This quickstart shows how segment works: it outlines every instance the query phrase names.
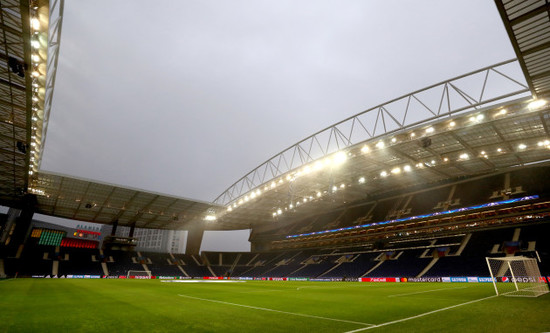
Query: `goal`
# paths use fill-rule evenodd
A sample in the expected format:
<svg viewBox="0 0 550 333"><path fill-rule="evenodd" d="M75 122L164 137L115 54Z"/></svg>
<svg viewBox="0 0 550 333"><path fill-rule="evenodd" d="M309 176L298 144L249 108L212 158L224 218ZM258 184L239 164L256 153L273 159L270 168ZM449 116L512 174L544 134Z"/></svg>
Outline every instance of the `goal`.
<svg viewBox="0 0 550 333"><path fill-rule="evenodd" d="M133 277L136 278L150 278L151 276L151 271L147 270L129 270L127 273L127 278Z"/></svg>
<svg viewBox="0 0 550 333"><path fill-rule="evenodd" d="M533 297L537 297L550 291L544 277L541 276L539 268L536 259L520 256L514 256L512 257L487 257L486 260L496 293L498 295L514 296Z"/></svg>

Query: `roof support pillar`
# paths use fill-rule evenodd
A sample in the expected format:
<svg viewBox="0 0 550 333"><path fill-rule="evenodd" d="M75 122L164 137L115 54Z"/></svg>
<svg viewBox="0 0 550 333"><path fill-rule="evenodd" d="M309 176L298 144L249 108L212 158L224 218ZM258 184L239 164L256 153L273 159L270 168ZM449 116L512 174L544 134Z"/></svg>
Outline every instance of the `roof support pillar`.
<svg viewBox="0 0 550 333"><path fill-rule="evenodd" d="M204 232L204 227L201 225L195 225L193 226L189 226L187 235L186 252L184 253L189 254L199 254L200 249Z"/></svg>

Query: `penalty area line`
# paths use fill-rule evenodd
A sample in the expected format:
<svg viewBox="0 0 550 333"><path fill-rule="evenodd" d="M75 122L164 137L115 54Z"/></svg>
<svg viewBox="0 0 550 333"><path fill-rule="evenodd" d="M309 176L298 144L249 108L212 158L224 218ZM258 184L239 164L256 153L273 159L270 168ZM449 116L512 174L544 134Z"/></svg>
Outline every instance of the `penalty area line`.
<svg viewBox="0 0 550 333"><path fill-rule="evenodd" d="M388 322L376 325L371 326L350 331L344 333L351 333L360 332L371 329L398 323L425 316L439 312L444 311L465 305L474 303L493 298L498 297L497 295L491 296L466 302L443 308L431 311L417 315Z"/></svg>
<svg viewBox="0 0 550 333"><path fill-rule="evenodd" d="M319 316L297 313L284 311L266 308L234 303L216 300L196 297L180 294L178 296L186 298L204 301L222 304L235 306L264 311L274 312L279 313L296 316L305 317L324 320L347 323L366 326L372 326L375 324L372 324L361 322L339 319Z"/></svg>

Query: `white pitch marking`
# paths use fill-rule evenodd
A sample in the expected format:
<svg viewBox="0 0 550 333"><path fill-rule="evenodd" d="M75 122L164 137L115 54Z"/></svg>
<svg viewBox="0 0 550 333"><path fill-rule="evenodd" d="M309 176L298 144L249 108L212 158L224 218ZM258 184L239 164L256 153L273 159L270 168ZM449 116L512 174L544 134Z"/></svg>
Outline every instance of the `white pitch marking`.
<svg viewBox="0 0 550 333"><path fill-rule="evenodd" d="M312 318L332 321L348 323L360 325L373 326L374 324L338 319L319 316L290 312L272 309L252 306L222 301L202 298L196 297L180 294L177 296L193 299L204 301L217 303L236 306L242 307L259 310L274 312L280 313L297 316Z"/></svg>
<svg viewBox="0 0 550 333"><path fill-rule="evenodd" d="M435 310L417 315L397 320L376 325L371 326L350 331L344 332L345 333L350 333L361 332L369 329L376 328L389 325L396 323L402 322L421 317L429 315L435 313L455 308L461 306L493 298L498 297L497 295L491 296L458 304L451 306Z"/></svg>
<svg viewBox="0 0 550 333"><path fill-rule="evenodd" d="M443 288L417 292L398 294L390 295L387 297L395 297L411 295L419 294L424 293L439 291L444 290L462 289L469 288L467 287L456 287L454 288Z"/></svg>

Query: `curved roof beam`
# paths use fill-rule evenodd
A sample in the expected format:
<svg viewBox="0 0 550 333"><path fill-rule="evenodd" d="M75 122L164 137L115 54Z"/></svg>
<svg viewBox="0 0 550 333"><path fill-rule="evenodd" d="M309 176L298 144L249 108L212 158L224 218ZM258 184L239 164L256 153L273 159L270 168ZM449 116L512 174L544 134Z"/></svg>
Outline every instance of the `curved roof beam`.
<svg viewBox="0 0 550 333"><path fill-rule="evenodd" d="M300 141L275 155L245 175L234 183L215 199L213 203L225 205L233 203L246 194L255 191L262 185L297 168L346 148L390 134L403 131L428 122L512 100L530 95L530 90L524 81L517 59L512 59L465 74L427 87L389 101L366 110L323 129Z"/></svg>

